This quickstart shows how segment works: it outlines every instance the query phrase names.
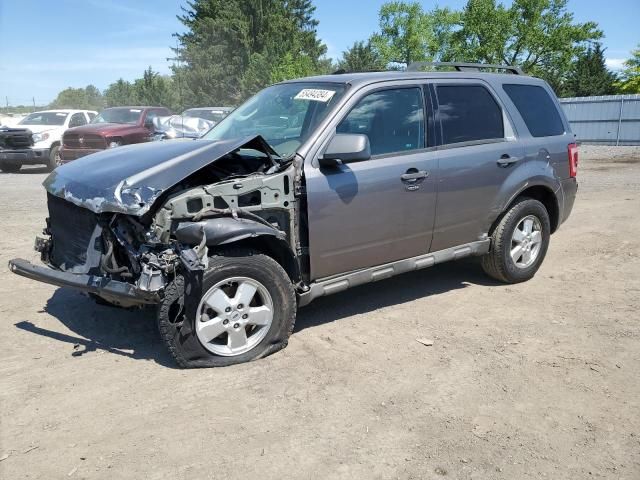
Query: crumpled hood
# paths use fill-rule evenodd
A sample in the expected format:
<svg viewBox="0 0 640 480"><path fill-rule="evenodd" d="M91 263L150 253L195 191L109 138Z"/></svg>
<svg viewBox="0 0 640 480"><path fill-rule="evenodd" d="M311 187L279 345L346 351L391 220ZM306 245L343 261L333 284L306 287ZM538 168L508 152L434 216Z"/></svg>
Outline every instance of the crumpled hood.
<svg viewBox="0 0 640 480"><path fill-rule="evenodd" d="M174 140L153 142L119 147L102 151L60 166L45 179L43 185L49 193L97 213L110 212L141 216L148 212L157 198L164 192L191 174L220 158L255 140L260 137L220 141L204 140Z"/></svg>

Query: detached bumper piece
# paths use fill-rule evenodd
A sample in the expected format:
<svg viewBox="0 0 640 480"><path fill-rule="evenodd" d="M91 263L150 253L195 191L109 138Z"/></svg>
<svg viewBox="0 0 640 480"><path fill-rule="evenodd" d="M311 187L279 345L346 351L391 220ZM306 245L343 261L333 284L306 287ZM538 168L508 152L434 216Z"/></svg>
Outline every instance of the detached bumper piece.
<svg viewBox="0 0 640 480"><path fill-rule="evenodd" d="M140 304L156 304L161 300L157 292L145 292L137 289L129 283L116 281L100 276L81 274L75 274L51 269L51 268L34 265L29 261L22 259L14 259L9 261L9 267L12 272L21 276L45 283L63 287L68 287L98 295L106 299L113 299L125 305Z"/></svg>

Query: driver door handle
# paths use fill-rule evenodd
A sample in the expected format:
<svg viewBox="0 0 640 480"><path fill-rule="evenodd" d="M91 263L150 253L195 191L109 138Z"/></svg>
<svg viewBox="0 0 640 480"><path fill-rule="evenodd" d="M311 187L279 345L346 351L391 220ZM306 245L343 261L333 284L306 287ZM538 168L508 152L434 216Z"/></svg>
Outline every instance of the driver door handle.
<svg viewBox="0 0 640 480"><path fill-rule="evenodd" d="M428 177L428 172L424 171L416 171L418 172L406 173L402 174L400 178L401 178L402 181L409 182L413 182Z"/></svg>
<svg viewBox="0 0 640 480"><path fill-rule="evenodd" d="M521 159L517 157L511 157L511 156L507 154L503 154L497 162L497 164L501 167L508 167L508 166L517 162Z"/></svg>

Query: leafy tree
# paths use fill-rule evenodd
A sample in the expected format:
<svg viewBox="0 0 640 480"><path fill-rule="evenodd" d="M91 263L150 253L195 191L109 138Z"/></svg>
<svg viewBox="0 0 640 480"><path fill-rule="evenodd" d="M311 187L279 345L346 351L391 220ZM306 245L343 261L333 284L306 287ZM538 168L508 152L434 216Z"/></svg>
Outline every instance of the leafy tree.
<svg viewBox="0 0 640 480"><path fill-rule="evenodd" d="M371 38L371 43L386 63L400 63L409 64L415 61L431 60L431 46L433 38L427 24L427 17L421 5L416 2L394 1L383 4L379 13L380 32L374 34Z"/></svg>
<svg viewBox="0 0 640 480"><path fill-rule="evenodd" d="M509 8L493 0L469 0L461 13L459 20L459 29L452 33L452 46L445 56L449 59L488 63L505 63L522 67L528 73L543 77L558 89L571 69L573 61L587 50L589 43L600 39L603 35L595 22L575 23L573 16L567 9L567 0L514 0Z"/></svg>
<svg viewBox="0 0 640 480"><path fill-rule="evenodd" d="M567 0L514 0L508 7L496 0L468 0L461 12L437 8L431 11L424 11L418 2L391 1L383 5L380 11L380 32L373 35L371 43L385 61L408 64L414 61L459 61L519 65L528 73L546 78L556 89L560 87L570 71L576 58L586 52L590 44L603 36L595 22L575 23L572 13L567 10Z"/></svg>
<svg viewBox="0 0 640 480"><path fill-rule="evenodd" d="M640 44L638 48L632 51L632 57L624 62L625 67L620 74L620 82L616 84L619 93L626 94L636 94L640 93Z"/></svg>
<svg viewBox="0 0 640 480"><path fill-rule="evenodd" d="M66 108L83 109L98 110L102 108L104 103L101 93L94 85L89 85L85 88L72 88L70 87L60 92L55 99L49 106L51 108Z"/></svg>
<svg viewBox="0 0 640 480"><path fill-rule="evenodd" d="M605 63L604 52L600 44L598 42L594 48L590 48L587 52L579 56L568 76L566 81L563 86L561 92L562 96L582 96L605 95L614 94L616 90L615 84L616 76L608 70Z"/></svg>
<svg viewBox="0 0 640 480"><path fill-rule="evenodd" d="M110 84L104 92L103 96L107 107L136 105L138 103L136 93L133 86L130 82L126 81L121 78L114 83Z"/></svg>
<svg viewBox="0 0 640 480"><path fill-rule="evenodd" d="M342 57L337 66L340 69L352 72L362 72L380 70L385 68L385 62L374 48L370 41L366 42L360 41L353 44L348 50L343 52Z"/></svg>
<svg viewBox="0 0 640 480"><path fill-rule="evenodd" d="M191 0L178 18L187 28L186 33L176 34L178 46L175 50L177 64L173 67L174 79L183 90L185 106L199 105L236 104L259 89L271 83L288 78L321 72L327 66L324 57L326 48L317 37L317 22L313 17L315 9L310 0L256 0L249 2L241 0Z"/></svg>

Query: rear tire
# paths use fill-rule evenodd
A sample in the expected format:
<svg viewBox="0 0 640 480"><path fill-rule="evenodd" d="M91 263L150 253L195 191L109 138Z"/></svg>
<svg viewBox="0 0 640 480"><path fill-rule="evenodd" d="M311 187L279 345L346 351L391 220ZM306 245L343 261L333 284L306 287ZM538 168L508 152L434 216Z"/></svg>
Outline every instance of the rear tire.
<svg viewBox="0 0 640 480"><path fill-rule="evenodd" d="M482 266L486 274L499 281L512 284L526 281L533 277L541 265L548 249L551 227L548 213L542 202L522 196L502 217L491 234L491 251L481 258Z"/></svg>
<svg viewBox="0 0 640 480"><path fill-rule="evenodd" d="M212 367L226 366L251 361L265 357L286 347L294 326L296 314L296 298L292 283L287 274L275 260L263 254L245 250L229 250L210 257L208 269L204 272L199 297L191 299L198 305L194 312L187 312L185 305L185 292L191 288L182 275L178 275L166 288L164 298L158 309L157 316L158 327L162 338L178 365L183 368ZM246 304L242 304L242 298L247 298Z"/></svg>
<svg viewBox="0 0 640 480"><path fill-rule="evenodd" d="M61 165L60 149L60 145L55 145L50 151L49 160L47 164L47 170L50 172L56 168Z"/></svg>
<svg viewBox="0 0 640 480"><path fill-rule="evenodd" d="M20 171L22 165L20 164L19 164L0 162L0 169L2 172L9 173L16 173Z"/></svg>

